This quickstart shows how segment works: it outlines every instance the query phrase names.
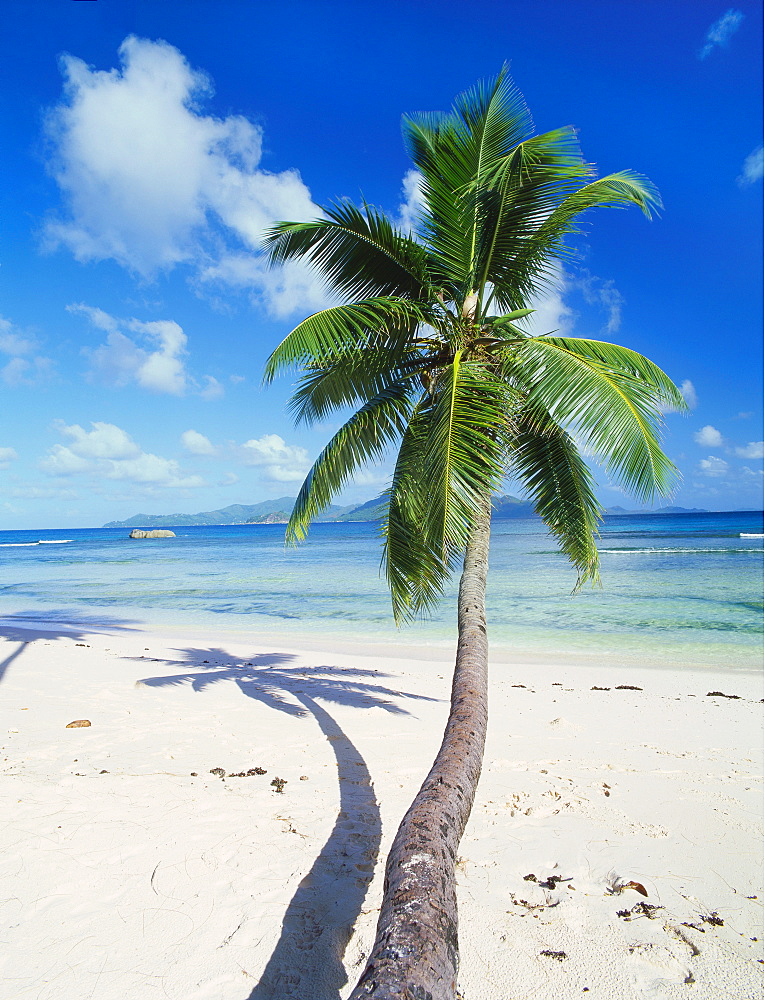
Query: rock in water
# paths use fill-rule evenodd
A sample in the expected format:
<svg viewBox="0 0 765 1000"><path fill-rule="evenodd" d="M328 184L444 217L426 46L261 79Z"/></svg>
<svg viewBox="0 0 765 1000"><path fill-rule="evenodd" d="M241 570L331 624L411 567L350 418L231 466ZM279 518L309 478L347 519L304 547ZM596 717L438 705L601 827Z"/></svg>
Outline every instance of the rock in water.
<svg viewBox="0 0 765 1000"><path fill-rule="evenodd" d="M130 533L129 538L134 539L159 538L165 538L176 537L175 533L171 530L159 529L146 530L138 529L133 529Z"/></svg>

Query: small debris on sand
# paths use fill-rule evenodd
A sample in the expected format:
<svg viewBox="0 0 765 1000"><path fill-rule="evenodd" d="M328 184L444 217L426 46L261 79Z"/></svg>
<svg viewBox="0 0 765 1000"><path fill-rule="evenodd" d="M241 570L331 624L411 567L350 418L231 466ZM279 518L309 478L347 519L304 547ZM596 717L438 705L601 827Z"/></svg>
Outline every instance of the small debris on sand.
<svg viewBox="0 0 765 1000"><path fill-rule="evenodd" d="M66 728L82 728L91 726L90 720L84 719L78 719L80 720L75 720L66 725Z"/></svg>

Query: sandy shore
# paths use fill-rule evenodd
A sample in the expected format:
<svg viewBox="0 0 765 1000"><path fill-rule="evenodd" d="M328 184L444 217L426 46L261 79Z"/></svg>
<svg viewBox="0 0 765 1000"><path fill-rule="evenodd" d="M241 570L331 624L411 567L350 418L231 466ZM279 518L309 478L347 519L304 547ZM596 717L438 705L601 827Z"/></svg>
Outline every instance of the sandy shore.
<svg viewBox="0 0 765 1000"><path fill-rule="evenodd" d="M381 866L395 828L435 754L445 718L451 663L446 660L288 649L274 643L191 641L143 632L0 629L1 772L2 994L6 1000L277 1000L338 1000L350 992L373 936L381 888ZM574 665L493 663L490 734L483 776L459 860L461 987L465 1000L565 998L759 998L762 968L761 683L756 675ZM83 718L91 727L65 728Z"/></svg>

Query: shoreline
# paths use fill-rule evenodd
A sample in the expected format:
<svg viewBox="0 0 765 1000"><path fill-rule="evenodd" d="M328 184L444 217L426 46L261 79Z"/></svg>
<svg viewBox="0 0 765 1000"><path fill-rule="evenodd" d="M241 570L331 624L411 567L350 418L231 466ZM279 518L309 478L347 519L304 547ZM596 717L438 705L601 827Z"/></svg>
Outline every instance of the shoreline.
<svg viewBox="0 0 765 1000"><path fill-rule="evenodd" d="M297 997L338 1000L349 993L374 933L385 856L396 827L435 755L447 713L452 654L422 658L297 647L283 642L229 641L209 632L186 636L151 631L31 630L0 628L3 809L13 819L0 834L0 865L9 884L10 944L2 972L17 997L119 1000L217 1000ZM761 680L755 674L522 662L492 670L489 733L483 776L458 861L462 993L470 1000L583 994L610 1000L686 997L690 981L697 1000L758 998L761 969ZM88 719L92 726L67 729L75 719Z"/></svg>
<svg viewBox="0 0 765 1000"><path fill-rule="evenodd" d="M216 640L234 646L245 646L252 643L271 648L282 647L293 648L304 653L319 652L352 656L369 656L430 661L452 659L456 648L456 630L454 637L438 639L421 638L414 626L409 634L397 634L392 638L376 635L364 641L352 637L352 631L340 633L259 629L252 627L245 629L178 624L158 624L136 618L122 623L109 621L105 617L98 621L69 617L51 621L28 613L23 615L0 614L0 637L8 632L54 633L71 634L90 631L94 634L138 635L145 632L168 644L182 640L203 642L213 634ZM692 650L681 651L682 658L673 656L665 645L649 660L643 651L632 649L621 651L587 648L585 640L577 637L581 649L571 650L514 647L511 643L494 640L489 627L490 665L498 668L528 665L621 670L675 671L679 673L725 674L763 678L762 656L747 647L741 647L746 663L726 667L716 663L700 663Z"/></svg>

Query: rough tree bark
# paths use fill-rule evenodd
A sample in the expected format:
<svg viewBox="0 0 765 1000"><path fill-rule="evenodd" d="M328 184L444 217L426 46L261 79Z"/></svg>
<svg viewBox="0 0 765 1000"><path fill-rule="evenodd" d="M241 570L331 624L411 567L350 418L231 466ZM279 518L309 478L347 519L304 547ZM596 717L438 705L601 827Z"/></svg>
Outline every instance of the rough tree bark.
<svg viewBox="0 0 765 1000"><path fill-rule="evenodd" d="M458 599L458 639L450 712L441 747L428 776L401 823L387 860L383 900L375 940L368 963L349 1000L455 1000L458 959L457 912L455 873L456 852L471 811L481 770L487 723L488 648L485 611L485 597L490 528L490 507L487 501L486 511L474 528L467 546Z"/></svg>

